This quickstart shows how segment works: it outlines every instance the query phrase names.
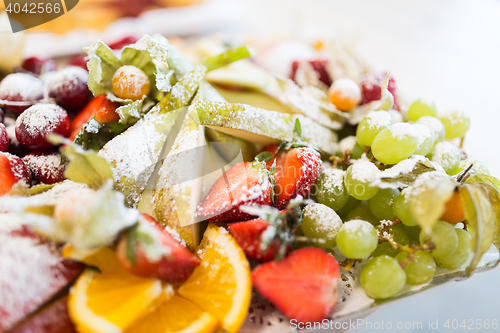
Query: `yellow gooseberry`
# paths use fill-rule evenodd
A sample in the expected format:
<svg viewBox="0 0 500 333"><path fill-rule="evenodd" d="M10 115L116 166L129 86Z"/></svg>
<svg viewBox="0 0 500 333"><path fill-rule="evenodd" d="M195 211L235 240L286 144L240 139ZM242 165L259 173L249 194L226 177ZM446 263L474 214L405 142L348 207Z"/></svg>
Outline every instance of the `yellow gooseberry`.
<svg viewBox="0 0 500 333"><path fill-rule="evenodd" d="M141 99L144 95L148 95L150 90L150 82L148 77L142 70L137 67L129 65L120 67L113 76L112 81L112 90L115 95L120 98L125 99L137 100Z"/></svg>
<svg viewBox="0 0 500 333"><path fill-rule="evenodd" d="M455 191L450 199L446 202L445 206L445 210L440 219L441 220L454 224L464 221L465 217L464 216L464 212L460 196L458 192L459 191Z"/></svg>
<svg viewBox="0 0 500 333"><path fill-rule="evenodd" d="M359 86L352 80L345 78L335 80L329 89L328 94L330 101L334 104L337 109L341 111L348 112L359 104L361 100L361 92Z"/></svg>

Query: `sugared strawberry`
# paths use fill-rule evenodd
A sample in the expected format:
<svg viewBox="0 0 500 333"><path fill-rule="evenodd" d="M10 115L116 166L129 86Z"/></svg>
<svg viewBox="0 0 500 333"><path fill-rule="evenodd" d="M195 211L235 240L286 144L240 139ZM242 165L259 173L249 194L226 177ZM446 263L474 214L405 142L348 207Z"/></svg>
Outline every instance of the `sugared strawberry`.
<svg viewBox="0 0 500 333"><path fill-rule="evenodd" d="M43 98L43 82L39 79L31 74L19 73L14 73L6 76L0 83L0 99L15 102L28 102L28 105L4 105L5 111L9 111L18 115L28 108L30 105Z"/></svg>
<svg viewBox="0 0 500 333"><path fill-rule="evenodd" d="M5 152L8 150L9 146L9 139L8 134L6 128L3 123L0 123L0 150L1 152Z"/></svg>
<svg viewBox="0 0 500 333"><path fill-rule="evenodd" d="M205 198L198 206L196 212L196 216L202 219L212 222L233 222L245 220L253 217L250 214L240 211L239 207L243 205L270 205L272 201L272 184L269 178L269 173L261 162L242 162L235 165L225 172L214 184Z"/></svg>
<svg viewBox="0 0 500 333"><path fill-rule="evenodd" d="M121 237L117 247L117 251L118 257L123 266L131 273L144 277L158 277L172 283L184 282L190 276L192 272L200 263L200 259L192 253L155 220L150 216L146 214L142 214L142 218L137 226L133 227L129 232Z"/></svg>
<svg viewBox="0 0 500 333"><path fill-rule="evenodd" d="M294 319L301 323L318 322L325 319L337 301L337 283L340 277L339 265L335 258L322 249L316 248L304 248L293 252L287 257L281 261L271 261L256 268L252 273L252 279L255 289L272 303L285 315L290 319Z"/></svg>
<svg viewBox="0 0 500 333"><path fill-rule="evenodd" d="M24 162L32 172L35 180L39 183L50 184L54 184L63 181L64 177L65 165L61 165L61 154L54 152L45 153L37 152L33 152L21 158Z"/></svg>
<svg viewBox="0 0 500 333"><path fill-rule="evenodd" d="M75 111L81 109L86 103L90 94L87 84L88 76L88 72L80 67L72 66L68 66L56 72L50 78L48 82L49 95L57 99L58 104L59 104L69 111Z"/></svg>
<svg viewBox="0 0 500 333"><path fill-rule="evenodd" d="M0 152L0 197L10 192L14 184L21 180L25 181L25 182L30 185L32 177L31 172L29 169L20 158L14 155L8 153Z"/></svg>
<svg viewBox="0 0 500 333"><path fill-rule="evenodd" d="M267 261L272 260L276 249L276 244L271 244L271 245L264 254L261 248L261 241L262 233L269 227L270 223L262 219L253 219L253 220L228 224L228 230L243 250L248 258L259 261Z"/></svg>
<svg viewBox="0 0 500 333"><path fill-rule="evenodd" d="M53 104L36 104L29 108L16 119L16 126L15 130L17 140L24 146L34 150L41 150L53 147L52 143L46 140L49 134L58 134L66 137L69 133L70 122L68 113L62 108Z"/></svg>
<svg viewBox="0 0 500 333"><path fill-rule="evenodd" d="M372 71L362 76L360 84L362 93L362 104L364 104L381 99L382 93L381 86L388 72L380 71ZM388 88L389 92L393 95L394 99L394 104L393 108L399 111L399 107L397 101L396 88L396 84L394 79L392 75L389 77Z"/></svg>
<svg viewBox="0 0 500 333"><path fill-rule="evenodd" d="M70 134L69 136L71 140L74 140L81 128L88 120L94 116L99 123L105 123L119 120L119 116L115 112L119 105L115 103L108 100L105 95L101 95L93 98L87 104L76 116L72 121L70 125Z"/></svg>
<svg viewBox="0 0 500 333"><path fill-rule="evenodd" d="M318 75L319 80L325 84L328 88L332 83L331 79L326 68L328 64L328 60L322 59L318 59L314 60L311 60L307 61ZM300 65L301 61L294 61L292 64L292 69L290 78L295 81L295 75Z"/></svg>
<svg viewBox="0 0 500 333"><path fill-rule="evenodd" d="M53 71L56 69L56 64L54 60L50 58L46 58L38 57L34 56L36 57L30 57L25 59L22 64L22 68L37 75L40 75L46 72Z"/></svg>
<svg viewBox="0 0 500 333"><path fill-rule="evenodd" d="M276 165L274 177L275 179L277 200L276 201L276 206L281 209L285 207L290 200L300 195L305 198L309 195L311 189L315 183L319 176L321 167L321 156L315 149L308 147L299 147L281 151L276 157ZM279 146L272 145L264 148L263 150L275 155ZM268 169L272 166L274 159L267 162Z"/></svg>

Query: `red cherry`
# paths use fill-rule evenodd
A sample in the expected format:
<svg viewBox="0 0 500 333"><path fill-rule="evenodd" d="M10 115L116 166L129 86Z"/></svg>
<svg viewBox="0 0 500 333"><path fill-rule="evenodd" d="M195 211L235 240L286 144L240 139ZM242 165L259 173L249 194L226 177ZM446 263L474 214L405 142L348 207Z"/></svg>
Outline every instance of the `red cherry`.
<svg viewBox="0 0 500 333"><path fill-rule="evenodd" d="M89 95L89 90L87 84L88 76L88 72L80 67L72 66L68 66L56 72L49 80L48 86L49 88L49 95L57 99L58 103L70 111L75 111L81 109L87 102Z"/></svg>
<svg viewBox="0 0 500 333"><path fill-rule="evenodd" d="M46 153L37 152L33 152L22 158L22 159L32 172L35 180L39 183L50 184L54 184L63 181L64 177L65 165L61 165L61 154L56 152Z"/></svg>
<svg viewBox="0 0 500 333"><path fill-rule="evenodd" d="M19 181L19 180L23 180L28 184L30 184L32 179L32 175L31 171L26 165L20 157L19 159L19 157L6 152L0 152L0 154L2 154L8 158L11 170L15 178Z"/></svg>
<svg viewBox="0 0 500 333"><path fill-rule="evenodd" d="M41 100L43 97L43 82L39 79L30 74L20 73L13 73L15 74L10 74L5 77L0 84L0 100L4 100L16 102L33 102ZM4 105L4 109L19 115L31 105L21 106Z"/></svg>
<svg viewBox="0 0 500 333"><path fill-rule="evenodd" d="M381 86L385 77L388 73L384 71L373 71L375 72L370 72L362 76L360 84L362 92L362 105L376 100L381 100ZM390 91L394 98L394 104L393 108L398 110L399 108L397 101L396 90L396 84L392 74L389 79L388 87L389 93Z"/></svg>
<svg viewBox="0 0 500 333"><path fill-rule="evenodd" d="M40 75L46 72L53 71L56 69L56 65L54 60L50 58L33 57L29 57L24 60L22 64L22 68L35 74Z"/></svg>
<svg viewBox="0 0 500 333"><path fill-rule="evenodd" d="M31 152L31 150L27 148L20 144L16 137L15 130L15 121L11 124L6 126L7 136L8 134L9 143L8 152L12 154L17 156L22 157Z"/></svg>
<svg viewBox="0 0 500 333"><path fill-rule="evenodd" d="M24 146L34 150L41 150L53 147L53 145L46 140L47 136L52 133L64 136L68 136L69 132L69 126L70 122L68 114L63 108L53 104L37 104L29 108L18 117L16 121L15 133L18 141Z"/></svg>
<svg viewBox="0 0 500 333"><path fill-rule="evenodd" d="M0 150L1 152L5 152L8 150L9 144L9 140L6 128L3 123L0 123Z"/></svg>

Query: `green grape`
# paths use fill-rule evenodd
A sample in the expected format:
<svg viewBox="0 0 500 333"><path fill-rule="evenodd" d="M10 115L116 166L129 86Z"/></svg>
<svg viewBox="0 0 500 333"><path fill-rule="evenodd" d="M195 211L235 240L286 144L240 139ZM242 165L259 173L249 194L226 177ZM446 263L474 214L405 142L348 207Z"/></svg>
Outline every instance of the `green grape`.
<svg viewBox="0 0 500 333"><path fill-rule="evenodd" d="M348 199L349 195L345 187L344 182L344 176L345 172L339 169L331 168L323 170L316 183L316 192L314 196L316 201L329 207L334 210L338 210L342 208L346 203Z"/></svg>
<svg viewBox="0 0 500 333"><path fill-rule="evenodd" d="M325 243L318 243L319 246L326 248L333 248L336 244L336 236L343 224L341 219L334 210L320 203L314 203L306 206L303 211L303 220L301 226L301 228L305 236L314 239L321 239L325 241Z"/></svg>
<svg viewBox="0 0 500 333"><path fill-rule="evenodd" d="M407 112L407 116L409 120L414 122L418 120L420 118L424 116L429 116L436 117L437 115L437 111L436 107L434 103L425 103L420 100L416 100L416 101L412 103Z"/></svg>
<svg viewBox="0 0 500 333"><path fill-rule="evenodd" d="M413 124L414 128L417 130L418 138L418 144L417 148L414 153L416 155L420 155L425 156L430 152L434 145L434 138L430 130L427 126L420 124Z"/></svg>
<svg viewBox="0 0 500 333"><path fill-rule="evenodd" d="M362 220L370 222L370 223L376 227L379 225L379 221L371 212L366 201L362 201L358 206L351 210L347 215L345 219L345 221L356 220Z"/></svg>
<svg viewBox="0 0 500 333"><path fill-rule="evenodd" d="M458 244L458 237L453 226L447 222L439 221L432 227L432 230L430 234L427 234L424 229L420 234L419 239L421 244L425 244L431 242L436 246L432 251L432 255L435 257L445 257L451 254L457 248Z"/></svg>
<svg viewBox="0 0 500 333"><path fill-rule="evenodd" d="M393 296L401 290L405 284L406 280L406 275L396 259L386 255L380 256L371 259L363 268L360 277L360 282L364 290L368 296L377 299L385 299Z"/></svg>
<svg viewBox="0 0 500 333"><path fill-rule="evenodd" d="M351 159L357 159L361 158L361 157L364 152L364 150L357 141L357 140L356 136L349 136L342 139L339 143L339 149L337 153L337 157L342 157L347 149L348 151L349 149L350 153Z"/></svg>
<svg viewBox="0 0 500 333"><path fill-rule="evenodd" d="M375 249L378 243L378 235L374 226L368 222L360 220L352 220L343 224L338 232L336 240L338 248L342 254L351 259L361 259L370 255Z"/></svg>
<svg viewBox="0 0 500 333"><path fill-rule="evenodd" d="M389 228L389 232L393 237L394 241L401 245L409 245L409 238L405 231L401 225L396 225ZM389 242L385 242L379 243L376 249L372 254L373 258L380 255L388 255L394 258L400 251L396 249L393 249Z"/></svg>
<svg viewBox="0 0 500 333"><path fill-rule="evenodd" d="M460 161L460 150L454 145L448 142L438 142L434 147L429 154L428 157L431 161L436 163L440 165L444 169L447 174L452 175L457 174Z"/></svg>
<svg viewBox="0 0 500 333"><path fill-rule="evenodd" d="M392 206L393 214L400 219L403 224L409 226L414 226L418 225L418 221L415 220L411 213L410 204L410 188L405 188L400 195L395 198Z"/></svg>
<svg viewBox="0 0 500 333"><path fill-rule="evenodd" d="M345 185L347 190L350 195L359 200L367 200L373 197L379 191L379 187L373 187L370 185L376 178L380 172L378 168L372 163L367 160L358 160L348 168L344 178Z"/></svg>
<svg viewBox="0 0 500 333"><path fill-rule="evenodd" d="M399 189L380 189L376 195L372 198L368 200L368 206L373 215L380 220L394 220L394 215L392 209L393 202L395 198L399 195Z"/></svg>
<svg viewBox="0 0 500 333"><path fill-rule="evenodd" d="M441 257L435 257L436 263L441 267L449 269L454 269L459 267L466 263L471 251L470 250L471 238L470 234L466 231L462 229L454 229L457 234L458 238L458 244L456 249L450 254L446 256Z"/></svg>
<svg viewBox="0 0 500 333"><path fill-rule="evenodd" d="M470 118L466 113L456 110L453 111L441 112L438 117L444 125L446 138L449 139L459 138L463 137L469 128L470 124Z"/></svg>
<svg viewBox="0 0 500 333"><path fill-rule="evenodd" d="M403 117L400 112L393 109L391 109L387 111L390 115L391 116L392 124L403 122Z"/></svg>
<svg viewBox="0 0 500 333"><path fill-rule="evenodd" d="M414 259L408 262L404 269L406 276L406 282L410 284L421 284L429 281L433 277L436 270L436 264L434 259L432 255L425 251L418 251L413 254ZM408 252L401 252L396 255L396 260L400 263L404 262L408 256Z"/></svg>
<svg viewBox="0 0 500 333"><path fill-rule="evenodd" d="M372 152L375 158L382 163L387 164L395 164L411 156L417 148L418 144L418 133L412 125L407 123L397 123L388 128L385 129L378 134L373 141L371 148L372 148Z"/></svg>
<svg viewBox="0 0 500 333"><path fill-rule="evenodd" d="M409 244L412 245L419 245L419 237L421 232L421 228L418 226L413 226L401 225L401 228L405 231L409 238Z"/></svg>
<svg viewBox="0 0 500 333"><path fill-rule="evenodd" d="M356 132L356 136L358 141L361 146L371 146L374 139L381 131L391 126L392 122L391 115L386 111L370 111L362 120L358 125Z"/></svg>
<svg viewBox="0 0 500 333"><path fill-rule="evenodd" d="M341 216L343 220L346 220L346 218L351 211L355 210L358 206L360 203L360 201L351 196L348 196L348 199L346 203L341 209L337 210L337 213Z"/></svg>
<svg viewBox="0 0 500 333"><path fill-rule="evenodd" d="M458 172L461 172L468 168L470 164L474 164L470 172L469 170L469 174L481 174L490 175L490 173L489 169L485 163L479 160L475 159L466 159L460 161L458 167Z"/></svg>
<svg viewBox="0 0 500 333"><path fill-rule="evenodd" d="M430 130L434 138L434 143L444 140L445 136L445 130L444 126L441 121L437 118L429 116L423 116L416 121L417 124L421 124L427 126Z"/></svg>

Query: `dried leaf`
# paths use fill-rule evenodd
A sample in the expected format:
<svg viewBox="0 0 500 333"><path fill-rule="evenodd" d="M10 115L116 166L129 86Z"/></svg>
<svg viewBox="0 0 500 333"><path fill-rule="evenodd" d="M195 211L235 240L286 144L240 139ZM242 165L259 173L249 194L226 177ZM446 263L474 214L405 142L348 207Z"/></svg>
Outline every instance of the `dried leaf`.
<svg viewBox="0 0 500 333"><path fill-rule="evenodd" d="M480 183L487 184L491 186L500 192L500 180L497 179L489 175L481 174L475 174L466 179L466 183Z"/></svg>
<svg viewBox="0 0 500 333"><path fill-rule="evenodd" d="M392 167L381 172L372 184L372 185L383 189L388 188L396 189L410 186L423 173L431 171L436 171L436 167L425 157L419 155L415 155L410 158L402 161Z"/></svg>

